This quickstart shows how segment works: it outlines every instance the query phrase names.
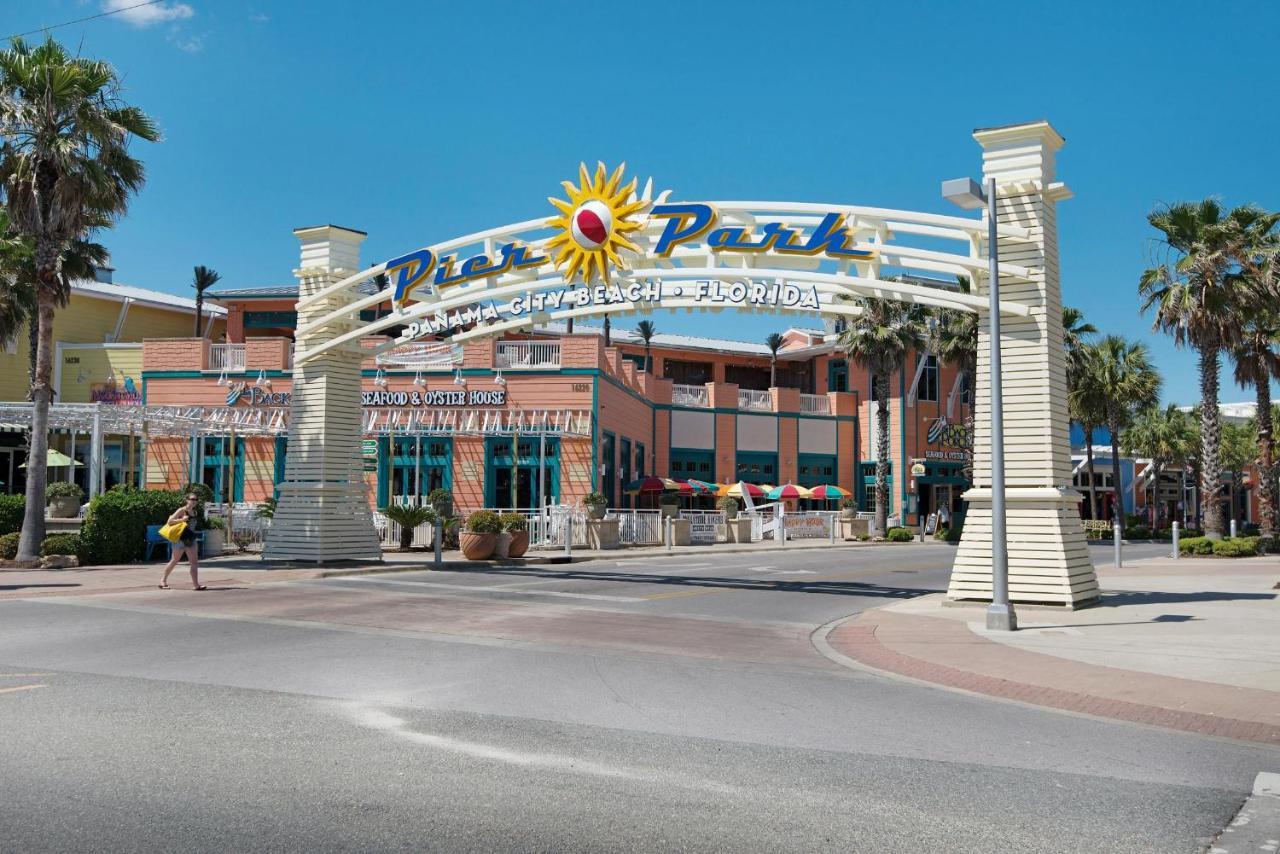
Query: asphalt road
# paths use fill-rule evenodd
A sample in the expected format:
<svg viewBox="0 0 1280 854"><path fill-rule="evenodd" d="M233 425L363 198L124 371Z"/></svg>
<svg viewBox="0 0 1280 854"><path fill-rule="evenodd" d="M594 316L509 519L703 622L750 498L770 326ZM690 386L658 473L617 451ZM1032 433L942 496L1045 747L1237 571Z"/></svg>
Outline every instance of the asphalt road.
<svg viewBox="0 0 1280 854"><path fill-rule="evenodd" d="M1257 771L1280 769L1280 752L1262 747L1073 716L911 685L845 669L818 655L808 638L817 626L884 602L944 588L951 550L929 546L666 558L509 570L403 573L193 593L181 590L0 603L0 850L519 850L735 850L1199 852L1240 806ZM1129 560L1160 548L1134 546Z"/></svg>

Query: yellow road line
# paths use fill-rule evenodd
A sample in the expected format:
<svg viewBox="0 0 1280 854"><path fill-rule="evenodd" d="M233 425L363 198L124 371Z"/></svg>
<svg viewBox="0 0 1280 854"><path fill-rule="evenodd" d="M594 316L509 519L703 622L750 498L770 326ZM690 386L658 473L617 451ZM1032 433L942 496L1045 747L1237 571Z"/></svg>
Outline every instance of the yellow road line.
<svg viewBox="0 0 1280 854"><path fill-rule="evenodd" d="M27 685L4 688L0 688L0 694L26 690L38 689L48 687L46 684L34 684L32 685Z"/></svg>

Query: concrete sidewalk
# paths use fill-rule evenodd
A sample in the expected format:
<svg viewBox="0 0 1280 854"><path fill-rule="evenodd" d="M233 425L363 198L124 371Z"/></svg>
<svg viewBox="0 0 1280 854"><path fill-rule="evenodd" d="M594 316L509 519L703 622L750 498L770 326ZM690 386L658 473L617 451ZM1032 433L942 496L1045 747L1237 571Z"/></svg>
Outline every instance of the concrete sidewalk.
<svg viewBox="0 0 1280 854"><path fill-rule="evenodd" d="M383 562L294 565L266 562L253 553L200 560L200 583L213 587L230 587L338 576L434 569L433 553L429 551L383 551ZM34 569L0 568L0 599L76 595L88 595L154 589L159 582L163 561L141 564L109 565L67 569ZM792 541L781 547L771 542L683 546L668 552L664 546L649 546L610 550L573 549L571 563L599 560L617 561L761 553L823 548L835 554L851 549L897 550L919 548L946 550L940 556L949 560L952 546L928 540L923 543L866 543L838 541L833 547L826 539ZM470 561L459 551L444 551L442 570L506 565L513 566L565 562L563 550L531 550L521 559ZM185 561L170 575L170 585L178 590L191 586Z"/></svg>
<svg viewBox="0 0 1280 854"><path fill-rule="evenodd" d="M1105 568L1098 573L1105 592L1100 606L1074 612L1040 608L1019 608L1019 632L995 633L985 630L984 605L958 605L936 594L869 611L824 629L814 638L820 649L844 663L949 688L1093 715L1239 739L1280 745L1280 589L1280 560L1270 557L1251 559L1155 559L1132 562L1121 569Z"/></svg>

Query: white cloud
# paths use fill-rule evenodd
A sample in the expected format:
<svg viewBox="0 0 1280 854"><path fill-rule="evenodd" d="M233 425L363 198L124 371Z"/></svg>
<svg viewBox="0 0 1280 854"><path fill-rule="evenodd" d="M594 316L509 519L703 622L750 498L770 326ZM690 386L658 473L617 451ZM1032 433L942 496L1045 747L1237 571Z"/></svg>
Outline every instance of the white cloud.
<svg viewBox="0 0 1280 854"><path fill-rule="evenodd" d="M135 26L146 27L161 23L188 19L194 16L194 10L190 5L180 2L164 2L141 6L137 5L141 0L102 0L101 6L103 11L117 13L117 17Z"/></svg>
<svg viewBox="0 0 1280 854"><path fill-rule="evenodd" d="M204 42L203 37L198 35L184 36L178 33L174 33L169 36L169 41L181 50L190 53L198 53L203 50Z"/></svg>
<svg viewBox="0 0 1280 854"><path fill-rule="evenodd" d="M249 17L251 22L258 23L267 23L270 19L266 13L256 12L251 12Z"/></svg>

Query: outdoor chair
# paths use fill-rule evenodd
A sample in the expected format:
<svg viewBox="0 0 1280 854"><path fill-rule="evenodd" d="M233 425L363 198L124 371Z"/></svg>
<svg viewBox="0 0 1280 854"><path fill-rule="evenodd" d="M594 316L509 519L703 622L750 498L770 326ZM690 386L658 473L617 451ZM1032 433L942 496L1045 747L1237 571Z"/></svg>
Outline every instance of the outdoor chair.
<svg viewBox="0 0 1280 854"><path fill-rule="evenodd" d="M169 541L160 535L159 532L161 525L149 525L146 529L146 539L144 557L144 561L151 561L153 550L158 546L167 548L172 545ZM198 544L203 548L204 533L199 531L196 536ZM169 552L165 551L162 556L167 557ZM200 554L203 553L201 548Z"/></svg>

